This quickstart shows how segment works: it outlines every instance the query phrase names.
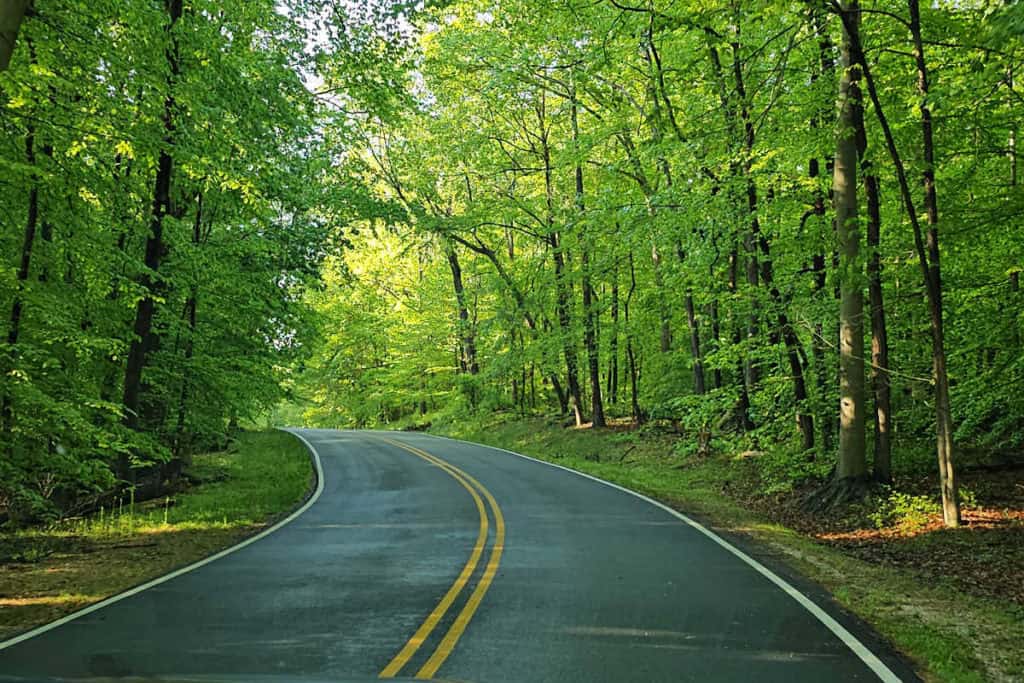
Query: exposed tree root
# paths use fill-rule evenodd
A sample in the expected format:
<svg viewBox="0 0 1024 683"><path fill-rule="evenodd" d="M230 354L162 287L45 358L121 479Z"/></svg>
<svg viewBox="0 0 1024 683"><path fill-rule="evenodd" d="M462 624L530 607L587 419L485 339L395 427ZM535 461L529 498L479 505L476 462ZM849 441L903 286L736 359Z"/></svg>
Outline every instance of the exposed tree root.
<svg viewBox="0 0 1024 683"><path fill-rule="evenodd" d="M876 484L868 475L862 477L837 479L833 477L823 486L806 497L800 506L808 513L829 513L852 503L862 502Z"/></svg>

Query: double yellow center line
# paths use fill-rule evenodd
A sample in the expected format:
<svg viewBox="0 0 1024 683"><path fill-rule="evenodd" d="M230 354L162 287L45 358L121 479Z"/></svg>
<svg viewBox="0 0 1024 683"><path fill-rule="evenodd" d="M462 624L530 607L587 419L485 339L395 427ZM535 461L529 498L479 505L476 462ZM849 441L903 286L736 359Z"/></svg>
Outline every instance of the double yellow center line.
<svg viewBox="0 0 1024 683"><path fill-rule="evenodd" d="M491 493L471 475L443 460L420 449L389 439L381 439L389 444L402 449L435 465L447 473L468 491L475 503L480 519L479 532L475 544L468 560L453 584L409 640L380 673L378 678L391 678L397 675L429 637L471 578L479 563L488 539L489 520L484 503L485 498L494 518L495 530L494 543L482 576L460 612L430 657L416 673L416 679L429 679L433 676L451 653L479 606L497 572L503 550L505 535L505 522L500 508Z"/></svg>

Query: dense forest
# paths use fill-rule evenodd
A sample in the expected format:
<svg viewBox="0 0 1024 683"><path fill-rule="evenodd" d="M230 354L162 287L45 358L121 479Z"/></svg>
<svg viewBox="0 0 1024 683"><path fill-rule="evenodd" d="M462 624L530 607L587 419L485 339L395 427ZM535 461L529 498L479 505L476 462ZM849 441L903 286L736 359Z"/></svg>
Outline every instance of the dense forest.
<svg viewBox="0 0 1024 683"><path fill-rule="evenodd" d="M306 48L307 32L275 2L23 1L0 3L0 234L3 335L0 401L0 515L17 519L73 513L123 484L152 488L175 473L192 452L218 442L231 425L281 400L280 366L287 365L309 316L303 316L302 291L316 279L317 263L330 248L327 161L321 147L318 108L302 77L316 55Z"/></svg>
<svg viewBox="0 0 1024 683"><path fill-rule="evenodd" d="M794 477L826 481L812 504L831 507L909 469L939 471L945 524L959 524L956 462L963 452L1019 449L1024 439L1024 296L1020 289L1024 201L1016 148L1024 104L1024 4L1010 1L703 0L699 2L530 0L379 3L153 0L17 0L0 9L0 184L3 318L0 508L12 517L64 513L117 485L170 476L191 452L285 401L308 424L338 426L417 425L479 411L560 412L575 425L661 421L674 426L691 457L734 447L782 452Z"/></svg>
<svg viewBox="0 0 1024 683"><path fill-rule="evenodd" d="M297 380L316 401L306 415L325 424L373 424L468 410L560 411L597 428L616 418L674 421L693 454L737 444L787 452L795 477L817 476L830 481L815 504L827 506L859 495L873 481L890 483L895 469L939 467L945 524L958 524L956 455L960 450L1018 448L1023 433L1020 272L1024 245L1014 231L1024 210L1016 148L1023 101L1019 81L1024 4L999 2L875 3L766 2L632 3L472 2L447 5L424 21L411 67L406 109L359 116L348 164L388 210L353 229L353 248L325 265L325 288L310 298L329 332Z"/></svg>

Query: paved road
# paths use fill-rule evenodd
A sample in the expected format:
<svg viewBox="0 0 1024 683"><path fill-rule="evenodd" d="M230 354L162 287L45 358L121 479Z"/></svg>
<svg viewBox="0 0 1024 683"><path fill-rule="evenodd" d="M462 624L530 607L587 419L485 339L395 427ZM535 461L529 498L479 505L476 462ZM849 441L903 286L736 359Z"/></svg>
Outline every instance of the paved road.
<svg viewBox="0 0 1024 683"><path fill-rule="evenodd" d="M799 600L704 532L648 501L567 471L485 447L418 434L300 430L323 462L323 493L304 513L272 534L222 558L0 651L0 680L140 678L166 680L348 681L377 679L377 675L494 683L502 682L807 681L917 680L883 649L868 630L842 616L829 627Z"/></svg>

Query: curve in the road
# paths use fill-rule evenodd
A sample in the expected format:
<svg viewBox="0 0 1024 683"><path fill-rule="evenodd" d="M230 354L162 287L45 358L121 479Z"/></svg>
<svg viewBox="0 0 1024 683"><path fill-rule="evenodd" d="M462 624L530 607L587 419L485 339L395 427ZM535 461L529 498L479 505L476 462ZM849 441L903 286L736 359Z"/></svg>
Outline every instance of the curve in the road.
<svg viewBox="0 0 1024 683"><path fill-rule="evenodd" d="M387 443L402 449L439 467L453 478L469 492L477 508L480 524L478 537L468 560L453 584L410 639L379 674L379 678L392 678L397 675L429 637L470 579L485 548L488 536L488 516L483 501L474 485L487 495L496 519L500 519L500 510L493 498L480 484L464 473L440 459L425 452L388 439L382 439ZM469 620L470 615L463 620L462 627L453 635L454 623L439 647L417 674L420 678L428 678L433 675L450 653ZM466 613L467 605L458 618Z"/></svg>
<svg viewBox="0 0 1024 683"><path fill-rule="evenodd" d="M848 647L884 683L901 683L901 678L898 676L853 634L812 600L780 576L723 538L693 519L655 499L592 475L560 465L535 458L499 447L487 446L488 448L544 465L569 472L636 497L667 512L696 530L741 560L774 584L809 612ZM431 435L438 438L461 443L472 443L437 435Z"/></svg>
<svg viewBox="0 0 1024 683"><path fill-rule="evenodd" d="M475 613L498 571L504 547L506 530L504 517L500 507L491 492L478 481L470 475L439 458L422 450L392 441L388 441L393 444L420 456L436 462L443 467L450 468L464 475L484 496L487 500L495 520L495 539L488 562L481 578L465 605L433 654L417 673L417 678L432 678L450 654Z"/></svg>
<svg viewBox="0 0 1024 683"><path fill-rule="evenodd" d="M308 448L318 471L316 490L303 506L267 530L229 549L0 644L0 681L75 680L130 676L172 681L199 675L203 680L364 681L376 677L448 678L491 683L742 681L813 683L820 681L917 681L913 671L866 626L831 606L827 597L795 577L788 580L694 520L650 498L584 473L501 449L421 434L289 429Z"/></svg>

